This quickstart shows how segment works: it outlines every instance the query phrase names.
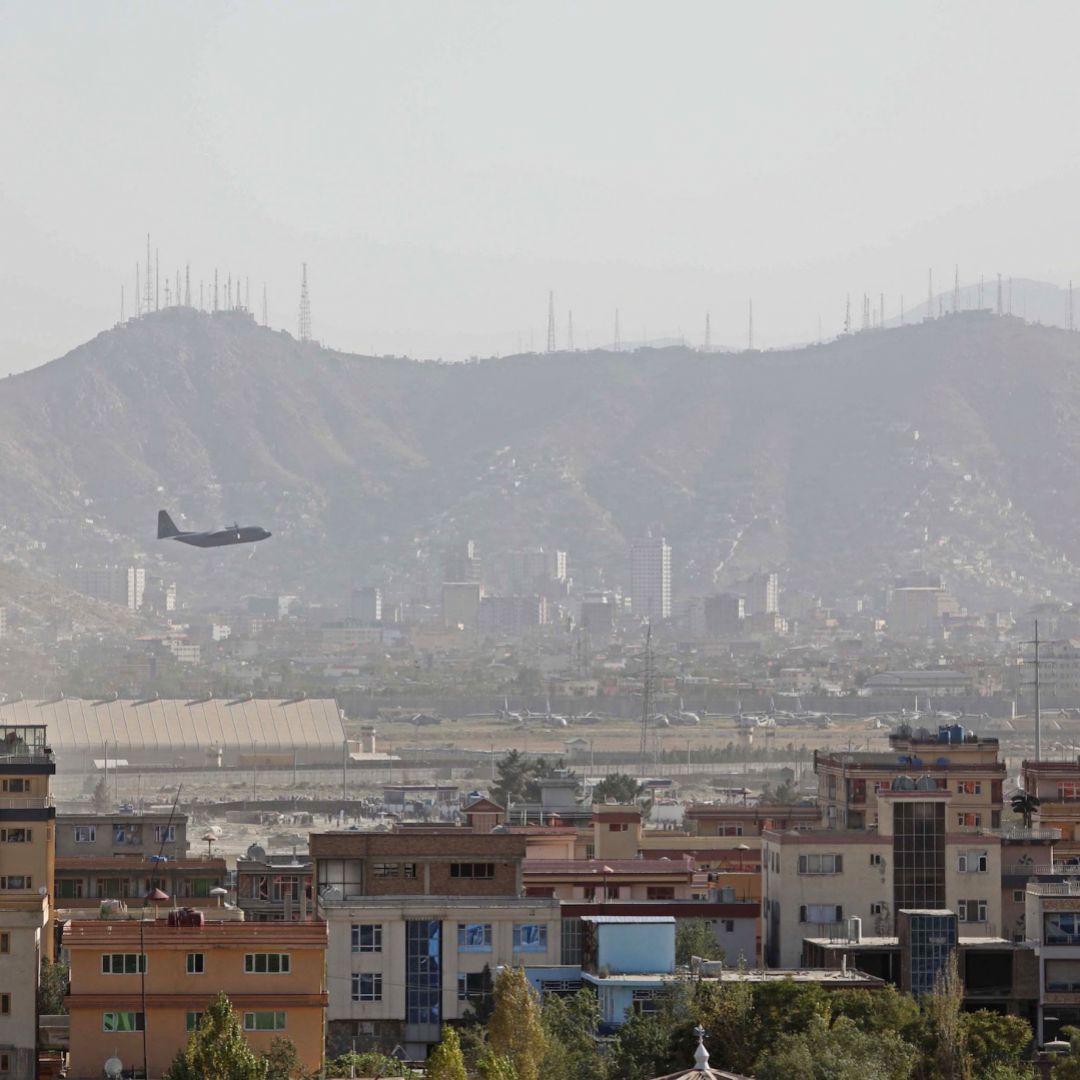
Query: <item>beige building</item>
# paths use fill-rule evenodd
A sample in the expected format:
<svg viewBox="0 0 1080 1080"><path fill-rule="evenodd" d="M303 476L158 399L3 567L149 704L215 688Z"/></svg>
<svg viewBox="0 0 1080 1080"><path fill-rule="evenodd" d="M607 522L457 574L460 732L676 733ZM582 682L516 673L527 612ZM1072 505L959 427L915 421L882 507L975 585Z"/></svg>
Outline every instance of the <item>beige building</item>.
<svg viewBox="0 0 1080 1080"><path fill-rule="evenodd" d="M22 726L0 725L0 1075L5 1080L35 1080L37 1073L37 994L41 959L53 957L53 942L49 931L52 911L51 892L53 878L55 809L49 786L56 767L46 741L46 728L42 725Z"/></svg>
<svg viewBox="0 0 1080 1080"><path fill-rule="evenodd" d="M1063 882L1030 882L1026 888L1026 921L1028 940L1034 943L1038 963L1039 1001L1036 1040L1040 1044L1059 1037L1063 1025L1080 1025L1080 882L1067 881Z"/></svg>
<svg viewBox="0 0 1080 1080"><path fill-rule="evenodd" d="M958 831L952 827L949 815L950 792L938 790L930 777L898 779L888 791L879 791L877 831L830 830L807 832L767 832L763 835L765 956L768 966L794 967L802 962L804 939L865 933L879 936L894 934L898 910L950 909L956 912L965 936L996 935L1001 929L1001 838L978 830Z"/></svg>

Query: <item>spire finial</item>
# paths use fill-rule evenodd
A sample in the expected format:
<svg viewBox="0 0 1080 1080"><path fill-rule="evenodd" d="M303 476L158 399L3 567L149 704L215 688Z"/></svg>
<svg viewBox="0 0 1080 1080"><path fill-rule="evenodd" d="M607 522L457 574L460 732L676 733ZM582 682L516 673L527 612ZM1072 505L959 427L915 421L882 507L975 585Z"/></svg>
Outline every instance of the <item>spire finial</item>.
<svg viewBox="0 0 1080 1080"><path fill-rule="evenodd" d="M704 1073L710 1072L709 1065L709 1053L704 1044L704 1040L707 1033L703 1026L699 1024L694 1029L694 1033L697 1037L698 1043L694 1053L695 1066L695 1070Z"/></svg>

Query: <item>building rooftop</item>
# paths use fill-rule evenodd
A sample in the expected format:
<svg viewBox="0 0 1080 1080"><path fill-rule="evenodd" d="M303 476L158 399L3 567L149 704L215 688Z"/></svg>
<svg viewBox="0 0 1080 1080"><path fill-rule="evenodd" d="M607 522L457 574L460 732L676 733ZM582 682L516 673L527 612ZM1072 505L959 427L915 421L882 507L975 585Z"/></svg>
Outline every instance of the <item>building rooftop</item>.
<svg viewBox="0 0 1080 1080"><path fill-rule="evenodd" d="M601 925L614 924L642 924L655 925L674 924L676 920L673 916L664 916L660 915L652 916L630 915L622 916L600 915L590 916L581 916L582 921Z"/></svg>
<svg viewBox="0 0 1080 1080"><path fill-rule="evenodd" d="M578 875L583 874L614 875L641 874L645 875L666 874L688 875L694 872L693 861L688 856L676 859L560 860L526 859L522 866L526 874Z"/></svg>
<svg viewBox="0 0 1080 1080"><path fill-rule="evenodd" d="M283 922L208 921L199 926L169 926L166 919L157 919L151 922L138 919L109 918L88 920L70 920L63 925L63 945L68 948L107 948L121 938L143 941L147 947L167 947L185 949L197 944L201 946L255 945L323 948L327 940L327 925L320 921L299 923Z"/></svg>

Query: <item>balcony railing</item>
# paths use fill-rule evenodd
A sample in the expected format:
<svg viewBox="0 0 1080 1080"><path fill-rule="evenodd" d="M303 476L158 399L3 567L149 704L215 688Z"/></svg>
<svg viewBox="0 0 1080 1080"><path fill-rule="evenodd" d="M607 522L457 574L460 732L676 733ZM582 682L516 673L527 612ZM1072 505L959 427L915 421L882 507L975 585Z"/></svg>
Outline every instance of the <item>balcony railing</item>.
<svg viewBox="0 0 1080 1080"><path fill-rule="evenodd" d="M981 830L984 834L998 836L1004 840L1060 841L1062 836L1062 829L1050 827L1037 827L1027 828L1016 825L1006 825L999 828L985 828Z"/></svg>
<svg viewBox="0 0 1080 1080"><path fill-rule="evenodd" d="M0 810L33 810L50 808L55 805L54 797L50 795L43 796L0 796Z"/></svg>

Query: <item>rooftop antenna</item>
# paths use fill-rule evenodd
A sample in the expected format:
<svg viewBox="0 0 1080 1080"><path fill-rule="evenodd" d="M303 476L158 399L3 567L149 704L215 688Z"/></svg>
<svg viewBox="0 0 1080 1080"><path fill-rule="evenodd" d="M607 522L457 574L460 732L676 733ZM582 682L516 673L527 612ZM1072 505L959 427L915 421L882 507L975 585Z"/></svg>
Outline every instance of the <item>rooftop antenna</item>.
<svg viewBox="0 0 1080 1080"><path fill-rule="evenodd" d="M141 301L140 278L140 265L138 261L136 263L135 282L136 317L141 316Z"/></svg>
<svg viewBox="0 0 1080 1080"><path fill-rule="evenodd" d="M190 308L191 306L190 268L190 264L186 264L185 269L185 293L184 306Z"/></svg>
<svg viewBox="0 0 1080 1080"><path fill-rule="evenodd" d="M555 321L553 291L549 290L548 318L547 329L547 345L546 350L549 354L556 352L556 344Z"/></svg>
<svg viewBox="0 0 1080 1080"><path fill-rule="evenodd" d="M846 302L844 322L843 326L844 334L849 334L851 331L851 304L850 293L848 293L846 297Z"/></svg>
<svg viewBox="0 0 1080 1080"><path fill-rule="evenodd" d="M302 278L299 311L299 337L302 342L307 342L311 340L311 318L307 276L307 265L305 261L302 265Z"/></svg>
<svg viewBox="0 0 1080 1080"><path fill-rule="evenodd" d="M613 347L615 352L621 352L621 346L620 324L619 315L619 309L616 307L615 312L614 339L614 345Z"/></svg>
<svg viewBox="0 0 1080 1080"><path fill-rule="evenodd" d="M1022 643L1033 647L1034 652L1032 662L1034 669L1034 745L1035 761L1038 762L1041 758L1041 729L1040 668L1041 662L1039 652L1041 642L1038 631L1038 621L1037 618L1034 622L1034 640Z"/></svg>
<svg viewBox="0 0 1080 1080"><path fill-rule="evenodd" d="M705 320L705 326L703 351L707 353L711 351L712 344L711 341L711 321L710 314L707 310Z"/></svg>
<svg viewBox="0 0 1080 1080"><path fill-rule="evenodd" d="M960 294L959 277L958 264L954 264L954 279L953 302L953 314L958 313L960 306Z"/></svg>
<svg viewBox="0 0 1080 1080"><path fill-rule="evenodd" d="M262 323L264 327L268 326L268 317L267 290L265 281L263 287L262 308Z"/></svg>
<svg viewBox="0 0 1080 1080"><path fill-rule="evenodd" d="M651 713L654 674L653 663L653 653L651 643L651 621L646 624L645 650L643 660L642 683L642 713L639 752L639 776L645 777L647 769L648 747L648 725Z"/></svg>
<svg viewBox="0 0 1080 1080"><path fill-rule="evenodd" d="M753 352L754 349L754 329L753 306L752 297L749 301L748 339L748 349Z"/></svg>
<svg viewBox="0 0 1080 1080"><path fill-rule="evenodd" d="M574 352L574 332L573 313L571 309L568 312L567 340L567 351Z"/></svg>

